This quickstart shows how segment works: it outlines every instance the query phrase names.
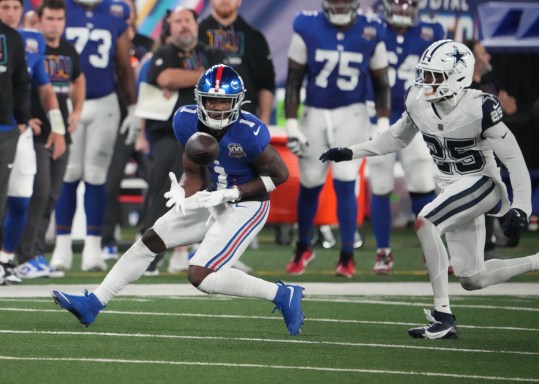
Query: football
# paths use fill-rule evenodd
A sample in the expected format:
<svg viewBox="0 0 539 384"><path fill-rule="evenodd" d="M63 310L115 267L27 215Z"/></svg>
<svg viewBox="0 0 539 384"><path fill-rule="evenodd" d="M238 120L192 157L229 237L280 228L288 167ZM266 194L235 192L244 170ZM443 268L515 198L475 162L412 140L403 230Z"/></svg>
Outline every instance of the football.
<svg viewBox="0 0 539 384"><path fill-rule="evenodd" d="M185 152L188 158L193 162L201 166L206 166L210 164L215 160L216 160L219 154L219 143L214 137L209 134L201 132L197 132L190 137L186 143L185 148Z"/></svg>

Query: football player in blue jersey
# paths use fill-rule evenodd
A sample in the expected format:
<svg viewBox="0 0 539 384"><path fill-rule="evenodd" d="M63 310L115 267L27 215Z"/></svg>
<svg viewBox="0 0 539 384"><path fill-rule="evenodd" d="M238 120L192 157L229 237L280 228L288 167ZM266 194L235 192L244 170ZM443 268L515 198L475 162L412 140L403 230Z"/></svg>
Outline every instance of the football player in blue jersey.
<svg viewBox="0 0 539 384"><path fill-rule="evenodd" d="M389 81L391 88L391 111L390 124L396 123L404 111L404 95L413 82L415 74L415 68L420 56L428 46L434 42L445 38L445 33L441 24L419 21L417 0L383 0L384 17L388 25L385 40L389 63ZM371 195L370 216L376 241L377 249L376 259L372 272L376 274L387 274L391 272L394 260L390 245L391 213L390 196L395 185L394 174L394 165L397 157L397 152L383 156L371 157L367 162L370 176ZM398 152L398 156L404 171L406 186L411 199L413 213L417 216L425 204L431 202L435 197L434 166L426 145L418 134L410 145ZM389 127L385 124L373 126L371 137L375 137Z"/></svg>
<svg viewBox="0 0 539 384"><path fill-rule="evenodd" d="M86 235L83 248L81 269L85 271L96 270L106 270L107 266L101 257L101 233L106 207L106 178L120 124L120 107L116 91L117 86L121 87L122 94L128 106L128 112L120 127L122 131L132 130L139 131L140 120L134 116L136 98L135 77L130 61L131 43L128 30L129 6L124 1L104 0L66 0L67 9L65 38L74 45L81 58L81 65L87 81L86 97L79 126L72 136L71 151L62 189L55 209L56 235L56 243L50 264L52 268L67 270L71 268L73 255L71 234L73 221L77 203L77 189L81 181L85 184L84 205L86 217Z"/></svg>
<svg viewBox="0 0 539 384"><path fill-rule="evenodd" d="M409 335L416 338L439 339L458 338L458 331L450 306L448 291L448 268L450 255L455 275L465 290L475 290L499 283L529 271L539 270L539 253L521 258L484 260L485 228L484 213L502 217L505 236L511 236L527 226L531 207L531 180L522 153L514 136L502 120L503 112L497 97L478 90L468 89L472 82L474 63L473 53L463 44L449 40L441 40L434 43L426 49L416 66L417 74L414 83L405 96L405 111L399 120L388 129L370 141L348 147L330 148L319 157L323 161L342 161L397 152L413 141L418 132L422 135L436 164L440 194L419 212L415 226L426 260L434 296L434 311L424 310L429 324L408 330ZM509 172L513 194L511 204L494 155L505 165ZM444 235L448 248L441 239Z"/></svg>
<svg viewBox="0 0 539 384"><path fill-rule="evenodd" d="M9 181L7 206L2 229L2 248L0 252L0 263L3 263L6 274L5 281L10 284L22 282L20 277L28 277L25 262L16 272L13 268L14 255L24 230L28 216L28 210L33 190L34 176L36 172L36 154L34 148L33 135L41 133L41 126L30 123L28 127L22 132L17 145L16 155ZM32 81L32 87L36 88L39 95L39 99L46 113L51 125L51 132L47 138L45 146L52 149L52 158L57 159L66 152L65 133L65 125L59 107L58 101L45 68L44 55L46 46L44 37L39 31L27 29L18 29L19 33L23 39L25 46L27 67ZM6 24L15 29L19 26L23 12L23 2L18 0L0 0L0 19ZM40 268L37 260L32 260L32 270ZM34 277L43 276L49 274L48 270Z"/></svg>
<svg viewBox="0 0 539 384"><path fill-rule="evenodd" d="M265 281L232 267L264 225L268 217L270 205L269 193L288 179L288 170L282 158L270 143L270 134L267 126L255 116L240 109L245 93L242 79L230 66L216 65L204 72L195 88L196 105L187 105L180 108L174 116L173 129L178 140L184 147L189 137L198 132L206 132L219 141L219 153L217 159L206 167L211 175L211 189L199 191L205 184L204 167L196 164L183 154L184 171L179 184L174 173L170 173L171 189L164 195L168 200L166 205L172 208L155 223L118 261L104 280L93 293L80 296L53 291L55 302L75 315L83 325L89 326L104 307L121 289L141 276L158 253L174 247L200 242L195 254L190 260L187 275L192 285L204 293L258 298L272 301L281 312L290 335L300 334L304 316L301 306L303 288L299 286Z"/></svg>
<svg viewBox="0 0 539 384"><path fill-rule="evenodd" d="M289 50L288 75L286 85L285 104L286 127L288 138L288 148L299 156L300 176L300 188L297 211L298 229L298 239L292 259L286 267L288 273L298 275L303 273L307 265L315 256L312 244L312 228L318 205L318 198L324 184L329 166L317 160L320 152L332 146L344 146L368 140L370 123L365 102L369 86L368 82L372 82L379 124L389 124L390 91L388 81L388 59L384 41L385 29L383 21L375 16L367 17L357 13L359 0L323 0L322 4L323 12L303 12L295 18L293 26L294 32ZM355 275L355 263L353 257L358 208L355 190L361 159L357 159L352 162L332 165L333 184L337 198L337 212L341 243L340 257L336 270L336 274L350 278ZM306 93L301 121L298 125L298 110L300 99L300 90L305 77L307 78Z"/></svg>

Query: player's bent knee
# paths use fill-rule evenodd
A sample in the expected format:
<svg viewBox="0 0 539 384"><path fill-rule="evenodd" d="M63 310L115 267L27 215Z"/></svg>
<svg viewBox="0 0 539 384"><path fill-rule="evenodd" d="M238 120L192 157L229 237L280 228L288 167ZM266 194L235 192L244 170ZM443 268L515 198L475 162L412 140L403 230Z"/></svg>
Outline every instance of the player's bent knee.
<svg viewBox="0 0 539 384"><path fill-rule="evenodd" d="M150 227L144 234L141 240L151 252L158 253L164 252L167 248L164 242L158 234Z"/></svg>
<svg viewBox="0 0 539 384"><path fill-rule="evenodd" d="M82 167L76 166L70 166L68 165L64 175L64 181L67 182L74 182L82 179Z"/></svg>
<svg viewBox="0 0 539 384"><path fill-rule="evenodd" d="M106 180L107 173L107 169L102 167L94 166L87 166L84 171L84 181L90 184L95 185L100 185L105 184Z"/></svg>
<svg viewBox="0 0 539 384"><path fill-rule="evenodd" d="M472 276L466 277L458 277L462 287L466 290L468 291L477 290L484 288L485 288L484 280L482 274L477 274Z"/></svg>
<svg viewBox="0 0 539 384"><path fill-rule="evenodd" d="M214 286L208 281L207 276L215 272L211 269L194 265L190 265L188 269L187 274L188 279L193 286L203 292L209 294L214 293Z"/></svg>

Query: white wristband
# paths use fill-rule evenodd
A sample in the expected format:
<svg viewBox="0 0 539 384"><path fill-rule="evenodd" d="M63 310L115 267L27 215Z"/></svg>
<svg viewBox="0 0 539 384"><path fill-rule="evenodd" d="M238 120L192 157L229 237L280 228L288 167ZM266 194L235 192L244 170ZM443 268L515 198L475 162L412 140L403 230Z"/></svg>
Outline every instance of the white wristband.
<svg viewBox="0 0 539 384"><path fill-rule="evenodd" d="M276 187L270 176L260 176L261 179L268 193L271 192L276 189Z"/></svg>
<svg viewBox="0 0 539 384"><path fill-rule="evenodd" d="M298 129L298 119L296 118L287 118L285 127L287 132L291 132L289 131L296 132Z"/></svg>
<svg viewBox="0 0 539 384"><path fill-rule="evenodd" d="M62 115L59 109L53 109L48 112L48 117L51 127L51 132L59 134L64 136L66 131Z"/></svg>

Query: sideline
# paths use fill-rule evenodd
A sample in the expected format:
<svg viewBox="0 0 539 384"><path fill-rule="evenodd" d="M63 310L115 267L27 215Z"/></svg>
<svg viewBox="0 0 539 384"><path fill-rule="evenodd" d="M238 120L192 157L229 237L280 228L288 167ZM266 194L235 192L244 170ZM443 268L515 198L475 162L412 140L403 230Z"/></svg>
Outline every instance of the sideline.
<svg viewBox="0 0 539 384"><path fill-rule="evenodd" d="M417 282L406 282L388 283L298 283L305 288L306 297L313 296L432 296L432 291L429 283ZM449 295L454 296L539 296L539 283L503 283L475 291L467 291L462 288L459 283L449 283ZM82 292L86 289L95 290L96 284L83 285L79 284L73 285L64 284L34 285L21 284L23 285L0 286L0 298L16 298L49 297L52 290L59 290L70 293ZM188 284L130 284L118 295L123 296L139 296L143 297L164 296L202 296L206 295Z"/></svg>

